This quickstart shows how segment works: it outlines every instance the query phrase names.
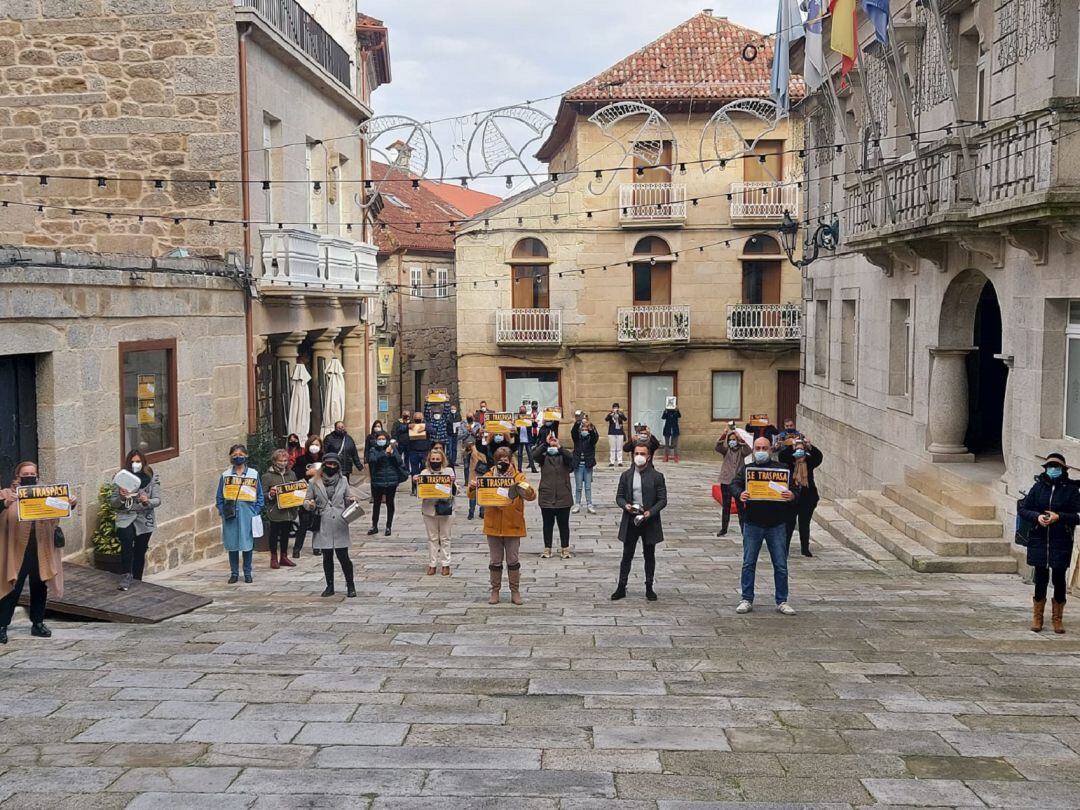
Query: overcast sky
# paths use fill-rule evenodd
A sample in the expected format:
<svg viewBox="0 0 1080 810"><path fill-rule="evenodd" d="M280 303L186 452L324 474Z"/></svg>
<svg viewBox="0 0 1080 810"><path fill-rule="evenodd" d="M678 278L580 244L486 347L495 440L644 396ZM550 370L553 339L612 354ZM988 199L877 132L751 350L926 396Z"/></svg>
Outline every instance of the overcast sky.
<svg viewBox="0 0 1080 810"><path fill-rule="evenodd" d="M520 0L359 0L359 11L383 20L389 28L393 82L373 94L376 115L399 114L422 120L442 118L561 93L605 69L708 6L715 14L764 33L775 29L776 7L774 0ZM447 152L451 143L470 131L470 125L447 123L432 128L442 148ZM449 173L463 173L459 163L448 156ZM541 105L553 114L557 100ZM506 194L505 187L487 188L494 193Z"/></svg>

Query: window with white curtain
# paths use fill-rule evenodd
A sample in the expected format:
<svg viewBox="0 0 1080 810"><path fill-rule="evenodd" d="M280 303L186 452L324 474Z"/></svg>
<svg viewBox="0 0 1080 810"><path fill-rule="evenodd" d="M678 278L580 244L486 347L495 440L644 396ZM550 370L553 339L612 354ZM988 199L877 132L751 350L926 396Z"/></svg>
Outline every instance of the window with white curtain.
<svg viewBox="0 0 1080 810"><path fill-rule="evenodd" d="M434 289L436 298L447 298L449 295L448 274L449 274L448 268L435 268L435 287Z"/></svg>
<svg viewBox="0 0 1080 810"><path fill-rule="evenodd" d="M411 266L409 271L410 275L410 292L411 298L418 299L423 298L422 284L423 282L423 269L419 266Z"/></svg>
<svg viewBox="0 0 1080 810"><path fill-rule="evenodd" d="M739 419L741 417L742 399L741 387L742 381L742 371L713 371L712 376L712 420L721 420Z"/></svg>

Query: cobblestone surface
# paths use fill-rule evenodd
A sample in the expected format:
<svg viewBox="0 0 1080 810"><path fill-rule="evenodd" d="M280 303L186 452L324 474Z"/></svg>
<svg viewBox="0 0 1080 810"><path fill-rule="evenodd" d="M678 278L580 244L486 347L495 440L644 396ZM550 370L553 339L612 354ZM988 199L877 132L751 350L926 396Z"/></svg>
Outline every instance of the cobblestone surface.
<svg viewBox="0 0 1080 810"><path fill-rule="evenodd" d="M53 640L31 639L22 614L11 628L12 642L0 650L0 808L371 808L379 810L502 808L508 796L519 810L698 810L746 801L750 807L1080 807L1080 634L1035 636L1026 630L1030 592L1015 576L926 575L872 564L816 534L813 559L792 557L792 600L800 614L784 618L771 609L771 571L766 557L760 565L757 610L738 617L739 536L716 539L717 511L706 493L715 468L687 463L666 466L671 504L664 514L667 540L658 555L657 604L644 600L639 561L626 601L610 603L618 555L613 470L597 469L598 514L573 516L575 558L540 560L539 512L531 506L523 567L524 607L486 605L486 551L479 522L457 517L454 576L427 577L418 506L403 494L394 537L356 535L359 599L323 598L319 561L305 553L297 569L272 571L261 554L254 584L227 586L224 562L173 577L170 584L212 595L213 606L153 627L53 621Z"/></svg>

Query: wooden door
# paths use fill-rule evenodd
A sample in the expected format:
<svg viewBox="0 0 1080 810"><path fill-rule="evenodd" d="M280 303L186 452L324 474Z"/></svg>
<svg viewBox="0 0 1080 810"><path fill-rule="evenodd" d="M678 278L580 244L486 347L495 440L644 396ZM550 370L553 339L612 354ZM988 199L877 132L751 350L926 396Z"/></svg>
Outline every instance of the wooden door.
<svg viewBox="0 0 1080 810"><path fill-rule="evenodd" d="M514 309L547 309L550 305L549 273L547 266L513 266L512 271L512 305Z"/></svg>
<svg viewBox="0 0 1080 810"><path fill-rule="evenodd" d="M654 265L647 263L640 263L633 265L632 291L634 307L653 306L666 306L671 304L671 288L672 270L670 262L662 262Z"/></svg>
<svg viewBox="0 0 1080 810"><path fill-rule="evenodd" d="M36 364L34 355L0 356L0 476L10 476L16 464L21 461L36 461L38 453L36 407ZM5 487L11 478L4 478Z"/></svg>
<svg viewBox="0 0 1080 810"><path fill-rule="evenodd" d="M743 304L779 304L781 300L781 262L777 260L753 261L743 261Z"/></svg>
<svg viewBox="0 0 1080 810"><path fill-rule="evenodd" d="M761 182L774 183L783 180L783 141L777 140L760 140L754 147L751 153L755 158L748 157L743 159L744 182ZM760 160L762 156L766 157L764 163Z"/></svg>
<svg viewBox="0 0 1080 810"><path fill-rule="evenodd" d="M773 424L782 425L782 420L796 417L796 410L799 402L800 382L798 370L778 370L777 375L777 407Z"/></svg>

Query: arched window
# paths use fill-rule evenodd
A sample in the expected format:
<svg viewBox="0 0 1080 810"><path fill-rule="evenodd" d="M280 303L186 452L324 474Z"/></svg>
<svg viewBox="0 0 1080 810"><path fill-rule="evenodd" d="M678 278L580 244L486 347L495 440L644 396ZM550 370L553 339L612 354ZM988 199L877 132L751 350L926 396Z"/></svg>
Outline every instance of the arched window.
<svg viewBox="0 0 1080 810"><path fill-rule="evenodd" d="M743 304L779 304L781 300L781 272L783 256L779 243L772 236L758 234L749 238L743 247Z"/></svg>
<svg viewBox="0 0 1080 810"><path fill-rule="evenodd" d="M743 254L749 254L782 255L781 247L773 236L758 234L751 237L745 244L743 248Z"/></svg>
<svg viewBox="0 0 1080 810"><path fill-rule="evenodd" d="M646 236L638 241L635 246L633 251L635 255L670 255L670 249L667 243L659 237L653 236Z"/></svg>
<svg viewBox="0 0 1080 810"><path fill-rule="evenodd" d="M525 238L517 242L511 251L512 305L514 309L549 309L550 303L549 266L551 262L546 246L537 238Z"/></svg>
<svg viewBox="0 0 1080 810"><path fill-rule="evenodd" d="M670 247L662 238L654 236L645 236L637 242L633 252L635 256L651 257L648 261L634 262L633 267L633 305L637 307L646 306L665 306L671 304L672 265L669 259ZM664 257L665 261L659 261L654 257Z"/></svg>

